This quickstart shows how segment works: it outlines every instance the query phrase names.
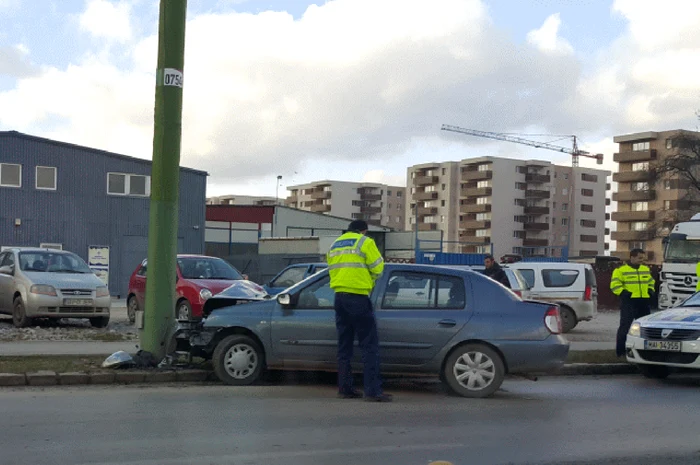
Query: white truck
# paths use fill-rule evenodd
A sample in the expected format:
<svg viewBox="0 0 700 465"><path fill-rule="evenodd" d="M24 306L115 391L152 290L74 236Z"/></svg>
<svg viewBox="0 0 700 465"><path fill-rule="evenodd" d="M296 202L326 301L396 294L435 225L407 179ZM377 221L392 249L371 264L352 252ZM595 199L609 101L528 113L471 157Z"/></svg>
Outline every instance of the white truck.
<svg viewBox="0 0 700 465"><path fill-rule="evenodd" d="M678 305L696 292L697 280L696 267L700 259L700 213L693 215L690 221L676 224L668 237L664 239L664 258L660 275L661 281L659 292L659 309L663 310Z"/></svg>

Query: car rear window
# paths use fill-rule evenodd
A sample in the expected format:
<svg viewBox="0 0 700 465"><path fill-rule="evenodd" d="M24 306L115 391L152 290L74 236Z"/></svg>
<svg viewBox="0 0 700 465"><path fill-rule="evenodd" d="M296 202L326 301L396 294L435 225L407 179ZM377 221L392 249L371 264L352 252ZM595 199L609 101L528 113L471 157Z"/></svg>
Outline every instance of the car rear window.
<svg viewBox="0 0 700 465"><path fill-rule="evenodd" d="M521 275L525 280L527 283L529 288L533 288L535 284L535 274L533 269L519 269Z"/></svg>
<svg viewBox="0 0 700 465"><path fill-rule="evenodd" d="M586 286L594 288L597 288L597 282L594 270L591 268L586 267L585 272Z"/></svg>
<svg viewBox="0 0 700 465"><path fill-rule="evenodd" d="M562 288L569 287L574 284L580 274L578 270L554 269L546 269L542 271L542 278L545 287L558 288Z"/></svg>

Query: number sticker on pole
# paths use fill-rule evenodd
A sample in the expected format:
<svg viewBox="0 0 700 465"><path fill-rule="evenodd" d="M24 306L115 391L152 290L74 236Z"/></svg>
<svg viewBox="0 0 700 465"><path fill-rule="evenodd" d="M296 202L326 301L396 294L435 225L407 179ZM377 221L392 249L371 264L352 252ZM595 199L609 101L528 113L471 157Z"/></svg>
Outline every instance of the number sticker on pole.
<svg viewBox="0 0 700 465"><path fill-rule="evenodd" d="M163 72L163 85L166 86L183 87L183 73L177 69L169 68L165 68Z"/></svg>

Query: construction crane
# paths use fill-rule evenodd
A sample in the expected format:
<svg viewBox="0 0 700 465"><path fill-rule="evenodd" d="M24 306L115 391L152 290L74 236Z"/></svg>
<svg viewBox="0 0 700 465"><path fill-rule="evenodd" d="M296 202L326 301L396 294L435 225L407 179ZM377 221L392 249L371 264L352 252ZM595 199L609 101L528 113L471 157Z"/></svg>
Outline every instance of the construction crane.
<svg viewBox="0 0 700 465"><path fill-rule="evenodd" d="M573 148L568 148L545 142L540 142L534 141L508 134L469 129L443 124L441 130L453 132L487 138L517 143L539 148L543 148L563 153L569 153L572 157L572 166L576 167L579 166L579 156L596 159L598 165L603 164L603 154L593 154L579 149L577 145L577 136L562 136L572 139L573 144Z"/></svg>

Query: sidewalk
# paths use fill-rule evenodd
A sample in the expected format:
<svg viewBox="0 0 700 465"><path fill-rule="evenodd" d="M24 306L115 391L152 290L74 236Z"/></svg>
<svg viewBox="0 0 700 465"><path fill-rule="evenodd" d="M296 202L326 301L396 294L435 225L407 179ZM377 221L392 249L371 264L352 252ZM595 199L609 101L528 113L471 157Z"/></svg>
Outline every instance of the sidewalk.
<svg viewBox="0 0 700 465"><path fill-rule="evenodd" d="M103 355L107 356L115 352L122 350L133 354L138 350L137 345L138 341L111 342L73 341L21 341L0 343L0 356L55 355ZM575 351L615 350L615 342L610 342L571 342L570 350Z"/></svg>

